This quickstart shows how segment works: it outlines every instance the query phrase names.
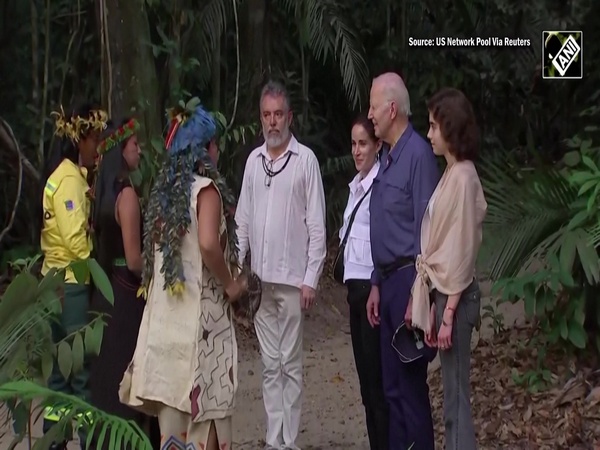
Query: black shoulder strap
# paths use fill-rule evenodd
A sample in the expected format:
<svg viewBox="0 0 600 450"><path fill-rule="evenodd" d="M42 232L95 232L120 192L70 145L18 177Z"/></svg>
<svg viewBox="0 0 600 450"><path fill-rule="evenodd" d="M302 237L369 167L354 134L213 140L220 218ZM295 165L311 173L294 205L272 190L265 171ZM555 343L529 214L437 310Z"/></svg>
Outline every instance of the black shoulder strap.
<svg viewBox="0 0 600 450"><path fill-rule="evenodd" d="M342 242L340 243L340 247L342 247L346 244L349 234L351 228L357 212L361 204L371 190L373 186L373 183L369 188L356 205L353 210L351 215L349 219L348 227L343 238Z"/></svg>

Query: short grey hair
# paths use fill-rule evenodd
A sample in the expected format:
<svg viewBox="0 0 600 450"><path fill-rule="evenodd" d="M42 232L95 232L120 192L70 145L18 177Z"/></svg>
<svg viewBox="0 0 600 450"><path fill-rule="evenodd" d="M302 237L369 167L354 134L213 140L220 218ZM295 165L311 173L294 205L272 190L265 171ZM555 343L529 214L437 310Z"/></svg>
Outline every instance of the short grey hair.
<svg viewBox="0 0 600 450"><path fill-rule="evenodd" d="M261 91L260 100L261 104L263 98L267 95L275 97L283 96L285 100L288 110L291 109L291 103L290 98L288 92L283 83L273 80L269 80L264 86Z"/></svg>

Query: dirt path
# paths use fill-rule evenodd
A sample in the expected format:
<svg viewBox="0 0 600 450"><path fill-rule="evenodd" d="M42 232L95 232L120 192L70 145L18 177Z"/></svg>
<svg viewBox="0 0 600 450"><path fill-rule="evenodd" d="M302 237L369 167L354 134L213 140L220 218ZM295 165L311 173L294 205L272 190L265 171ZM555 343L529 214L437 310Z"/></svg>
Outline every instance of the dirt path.
<svg viewBox="0 0 600 450"><path fill-rule="evenodd" d="M328 283L320 291L318 303L313 310L306 314L304 349L304 367L305 381L301 434L298 444L305 450L323 450L334 449L357 450L368 449L363 413L354 364L347 320L347 310L344 289ZM261 365L257 342L252 334L239 330L240 358L239 376L240 382L236 413L234 417L234 433L235 448L241 450L257 450L262 448L264 433L264 416L261 389ZM521 307L506 305L502 308L507 326L522 318ZM484 320L480 336L474 336L474 346L480 337L485 338L490 335L489 320ZM490 303L487 286L483 284L482 289L484 296L482 306ZM0 449L7 447L9 439L0 439ZM41 425L36 423L35 436L41 435ZM429 370L436 370L440 364L435 360ZM70 449L77 449L76 443L71 443ZM21 445L17 450L25 450L27 446Z"/></svg>
<svg viewBox="0 0 600 450"><path fill-rule="evenodd" d="M305 323L305 340L304 344L305 366L304 370L305 380L304 403L299 444L303 450L325 450L329 449L368 450L364 418L350 341L344 288L329 284L321 289L319 302L314 311L308 314ZM256 450L260 448L264 434L264 414L260 388L261 366L257 345L254 339L244 339L240 349L240 384L238 410L234 418L236 448L244 450ZM505 326L520 322L523 316L521 306L502 305ZM480 334L474 335L473 346L479 339L491 336L490 320L485 319ZM489 285L482 284L483 295L482 306L490 304ZM437 358L430 366L430 372L440 368Z"/></svg>

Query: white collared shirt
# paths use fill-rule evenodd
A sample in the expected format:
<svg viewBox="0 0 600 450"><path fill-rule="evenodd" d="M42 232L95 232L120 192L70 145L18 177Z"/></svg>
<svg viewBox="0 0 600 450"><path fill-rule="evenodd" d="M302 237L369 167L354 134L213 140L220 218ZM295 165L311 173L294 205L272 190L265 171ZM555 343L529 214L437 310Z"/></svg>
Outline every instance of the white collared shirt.
<svg viewBox="0 0 600 450"><path fill-rule="evenodd" d="M364 199L358 209L351 228L347 241L344 253L344 281L349 279L370 280L374 265L372 259L370 237L370 216L369 207L371 192L369 192ZM374 165L364 179L360 180L360 174L357 174L349 184L350 191L347 205L344 212L343 219L343 225L339 233L340 243L346 232L351 214L358 202L370 188L379 169L380 164L377 160Z"/></svg>
<svg viewBox="0 0 600 450"><path fill-rule="evenodd" d="M285 152L273 161L269 155L265 144L253 150L246 163L240 196L235 216L239 249L240 262L244 260L249 250L251 254L251 269L265 282L282 284L300 287L305 285L316 289L322 272L326 255L325 199L319 163L313 151L301 144L292 136ZM285 165L289 155L290 159L285 168L270 179L270 186L266 187L268 179L263 166L263 157L272 171L277 172Z"/></svg>

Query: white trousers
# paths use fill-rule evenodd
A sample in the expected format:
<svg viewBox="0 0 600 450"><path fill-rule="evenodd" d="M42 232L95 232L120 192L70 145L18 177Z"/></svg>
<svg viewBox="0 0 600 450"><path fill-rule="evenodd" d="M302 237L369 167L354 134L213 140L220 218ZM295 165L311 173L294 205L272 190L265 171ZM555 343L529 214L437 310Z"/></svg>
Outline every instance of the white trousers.
<svg viewBox="0 0 600 450"><path fill-rule="evenodd" d="M298 449L296 442L299 432L301 411L303 376L303 313L300 302L300 289L282 284L263 283L263 290L261 304L254 321L263 363L263 382L262 387L263 399L267 417L267 426L266 441L268 447Z"/></svg>

